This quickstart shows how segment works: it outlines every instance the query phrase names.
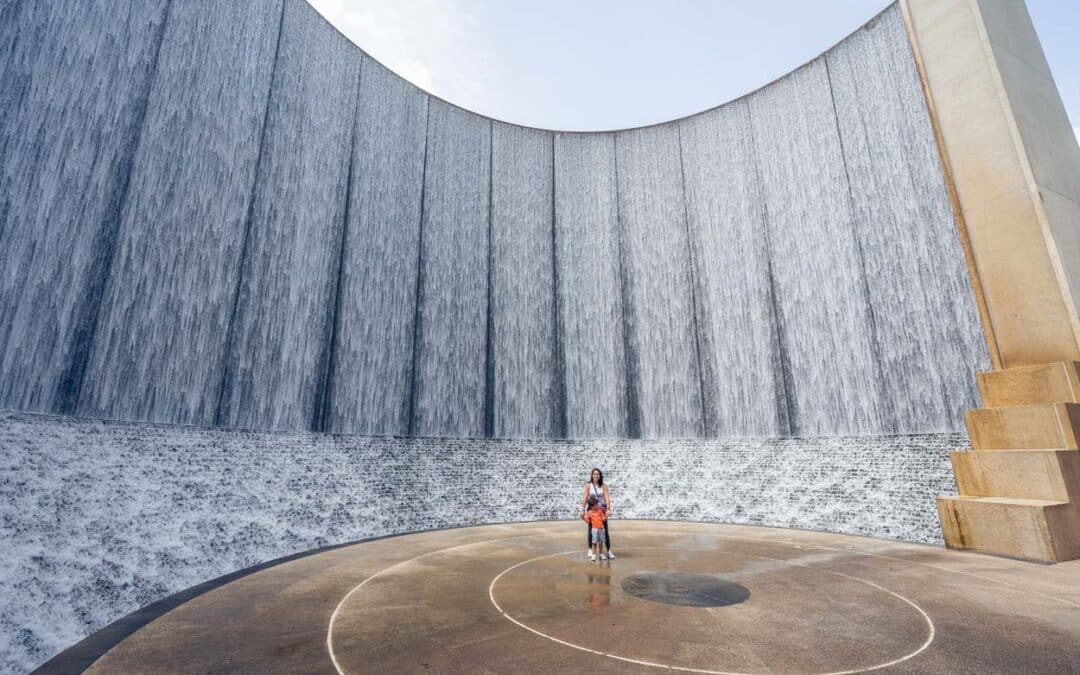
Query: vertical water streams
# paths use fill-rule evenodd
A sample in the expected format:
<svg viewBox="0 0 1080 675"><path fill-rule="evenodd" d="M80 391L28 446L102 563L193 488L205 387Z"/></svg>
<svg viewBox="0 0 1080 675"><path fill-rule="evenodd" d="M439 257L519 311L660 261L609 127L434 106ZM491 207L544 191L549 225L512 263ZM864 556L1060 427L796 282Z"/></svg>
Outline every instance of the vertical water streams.
<svg viewBox="0 0 1080 675"><path fill-rule="evenodd" d="M629 291L630 343L636 354L638 399L643 437L695 437L703 434L701 388L687 229L677 125L663 125L619 133L616 138L618 173L618 211L623 242L624 277Z"/></svg>
<svg viewBox="0 0 1080 675"><path fill-rule="evenodd" d="M420 262L422 267L419 306L419 332L415 381L415 402L411 432L421 435L483 436L489 284L488 262L489 252L491 121L434 99L430 104L424 191L423 234Z"/></svg>
<svg viewBox="0 0 1080 675"><path fill-rule="evenodd" d="M836 433L867 433L884 427L875 340L858 242L855 237L849 191L825 62L820 58L749 97L754 139L761 171L777 311L785 338L784 348L795 391L788 391L792 434L809 436Z"/></svg>
<svg viewBox="0 0 1080 675"><path fill-rule="evenodd" d="M165 21L166 0L105 0L84 5L78 13L62 2L7 2L0 11L0 300L0 408L69 412L84 372L89 343L116 237L116 226L136 152Z"/></svg>
<svg viewBox="0 0 1080 675"><path fill-rule="evenodd" d="M802 436L955 430L962 410L977 403L972 374L988 360L925 107L898 5L806 67L738 101L673 123L615 133L561 134L502 124L431 98L352 47L303 0L232 2L25 0L0 6L0 407L163 422L425 436L589 437Z"/></svg>
<svg viewBox="0 0 1080 675"><path fill-rule="evenodd" d="M403 435L409 433L409 413L413 371L414 321L416 313L417 281L428 97L369 58L362 69L353 158L353 181L342 273L334 367L330 375L328 429L335 431Z"/></svg>
<svg viewBox="0 0 1080 675"><path fill-rule="evenodd" d="M623 437L627 434L626 379L620 279L614 137L609 134L558 134L555 139L555 204L559 323L565 363L567 434L571 438L594 437Z"/></svg>
<svg viewBox="0 0 1080 675"><path fill-rule="evenodd" d="M127 199L120 222L120 235L79 406L80 414L118 418L208 424L215 422L227 339L263 135L283 9L281 2L245 3L174 3L171 9Z"/></svg>
<svg viewBox="0 0 1080 675"><path fill-rule="evenodd" d="M758 175L747 102L741 101L685 120L680 123L683 153L687 209L697 280L697 312L706 402L711 402L706 417L714 422L711 434L722 436L771 436L787 434L787 411L772 290L765 207Z"/></svg>
<svg viewBox="0 0 1080 675"><path fill-rule="evenodd" d="M251 223L231 331L231 346L227 357L219 421L223 425L252 428L304 428L312 423L326 359L339 270L338 257L345 215L345 200L361 60L343 36L323 33L324 19L304 1L287 0L251 214Z"/></svg>
<svg viewBox="0 0 1080 675"><path fill-rule="evenodd" d="M554 314L554 277L552 248L553 152L552 134L495 122L493 129L492 188L492 303L493 414L493 434L498 437L553 437L561 434L556 425L561 415L556 409L556 360Z"/></svg>
<svg viewBox="0 0 1080 675"><path fill-rule="evenodd" d="M888 11L826 55L851 189L857 235L860 241L870 295L870 305L878 335L882 393L894 415L886 430L898 433L914 428L932 431L953 429L962 412L976 398L974 370L988 368L986 360L974 356L987 353L968 285L964 257L953 254L960 249L948 196L941 188L943 181L922 94L900 12Z"/></svg>

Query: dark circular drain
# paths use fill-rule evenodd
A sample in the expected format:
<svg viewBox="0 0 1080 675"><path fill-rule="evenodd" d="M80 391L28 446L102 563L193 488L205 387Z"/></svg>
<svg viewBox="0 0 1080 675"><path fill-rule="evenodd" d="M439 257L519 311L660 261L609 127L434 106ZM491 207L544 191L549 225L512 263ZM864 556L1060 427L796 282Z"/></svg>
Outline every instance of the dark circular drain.
<svg viewBox="0 0 1080 675"><path fill-rule="evenodd" d="M728 581L712 575L680 572L643 572L630 575L624 579L621 585L624 592L642 599L678 606L701 607L722 607L744 602L750 595L749 590L737 583Z"/></svg>

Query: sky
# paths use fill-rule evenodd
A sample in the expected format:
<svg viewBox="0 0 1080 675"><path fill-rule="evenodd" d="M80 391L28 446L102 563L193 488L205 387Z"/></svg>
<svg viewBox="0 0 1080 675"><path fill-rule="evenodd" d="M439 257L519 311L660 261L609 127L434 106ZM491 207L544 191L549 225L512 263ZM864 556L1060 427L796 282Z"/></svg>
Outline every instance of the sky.
<svg viewBox="0 0 1080 675"><path fill-rule="evenodd" d="M366 52L422 88L457 105L501 120L549 129L570 130L602 130L632 127L669 120L710 108L752 91L819 55L889 5L891 0L769 0L765 2L722 0L548 0L544 2L493 0L309 0L317 9ZM1077 136L1080 132L1080 5L1077 0L1028 0L1028 5Z"/></svg>

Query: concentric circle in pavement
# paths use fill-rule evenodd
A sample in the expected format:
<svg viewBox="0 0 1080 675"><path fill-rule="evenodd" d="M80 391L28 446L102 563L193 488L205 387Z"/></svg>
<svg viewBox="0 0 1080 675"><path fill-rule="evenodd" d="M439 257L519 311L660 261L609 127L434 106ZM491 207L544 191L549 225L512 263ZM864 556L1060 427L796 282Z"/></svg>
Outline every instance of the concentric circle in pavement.
<svg viewBox="0 0 1080 675"><path fill-rule="evenodd" d="M94 673L167 672L659 672L671 668L713 672L855 672L875 667L881 672L1080 672L1080 563L1046 566L895 542L783 529L671 522L613 521L611 528L617 559L605 564L585 560L585 527L579 522L500 525L416 534L348 546L264 569L191 599L120 640L89 668Z"/></svg>
<svg viewBox="0 0 1080 675"><path fill-rule="evenodd" d="M908 660L933 643L934 627L927 614L909 600L878 585L820 567L770 557L705 548L651 546L646 548L622 548L618 564L582 565L580 554L545 556L517 564L497 576L490 588L493 601L506 617L527 630L561 644L628 663L691 671L732 672L779 671L795 661L811 672L841 672L874 669ZM681 598L705 601L739 589L747 605L692 612ZM670 606L658 608L624 589L642 579L658 581L649 594ZM689 594L693 585L705 590L705 597Z"/></svg>

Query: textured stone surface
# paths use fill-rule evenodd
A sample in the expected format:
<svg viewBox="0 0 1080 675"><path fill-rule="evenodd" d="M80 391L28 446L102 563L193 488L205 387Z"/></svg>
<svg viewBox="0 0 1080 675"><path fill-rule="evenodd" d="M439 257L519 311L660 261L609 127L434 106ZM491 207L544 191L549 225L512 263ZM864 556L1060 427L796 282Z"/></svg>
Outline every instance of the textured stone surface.
<svg viewBox="0 0 1080 675"><path fill-rule="evenodd" d="M171 593L247 566L316 547L378 535L481 523L574 518L589 469L600 465L611 488L616 518L610 527L617 551L619 518L696 520L781 526L941 543L933 497L953 490L947 450L967 444L962 433L912 436L668 441L524 441L378 438L284 432L249 432L178 426L104 422L8 413L0 415L0 542L0 671L22 670L40 662L105 624Z"/></svg>

